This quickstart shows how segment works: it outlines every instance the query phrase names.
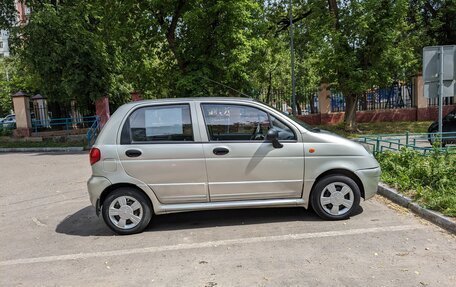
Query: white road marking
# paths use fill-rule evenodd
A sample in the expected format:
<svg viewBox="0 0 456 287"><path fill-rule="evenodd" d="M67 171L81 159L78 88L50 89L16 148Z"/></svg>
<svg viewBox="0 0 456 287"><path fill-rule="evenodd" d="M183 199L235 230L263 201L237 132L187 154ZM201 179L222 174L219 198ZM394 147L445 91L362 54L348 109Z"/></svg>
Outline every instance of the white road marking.
<svg viewBox="0 0 456 287"><path fill-rule="evenodd" d="M171 245L148 247L120 250L105 251L88 253L81 253L62 255L49 256L30 258L17 259L0 261L0 266L7 266L24 264L41 263L72 260L126 255L152 253L170 251L196 249L241 244L246 244L268 242L291 240L296 240L353 235L372 233L403 231L426 228L422 226L403 225L405 226L396 226L380 227L334 231L296 234L292 234L272 236L232 239L195 243L187 243Z"/></svg>
<svg viewBox="0 0 456 287"><path fill-rule="evenodd" d="M32 217L32 221L39 226L43 226L44 227L47 225L45 224L40 221L35 217Z"/></svg>

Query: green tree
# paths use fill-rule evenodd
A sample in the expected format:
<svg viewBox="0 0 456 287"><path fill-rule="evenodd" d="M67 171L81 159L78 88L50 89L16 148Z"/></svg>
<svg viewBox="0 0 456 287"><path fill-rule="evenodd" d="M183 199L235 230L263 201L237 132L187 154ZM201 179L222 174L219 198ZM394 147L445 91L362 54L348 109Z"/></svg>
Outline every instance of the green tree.
<svg viewBox="0 0 456 287"><path fill-rule="evenodd" d="M321 63L325 66L325 71L332 87L342 92L346 100L345 125L347 130L352 131L356 129L356 112L358 100L370 88L391 84L395 80L402 80L411 73L416 71L419 60L413 52L413 47L409 46L411 42L409 38L413 27L407 21L408 1L402 0L363 0L343 1L329 0L315 4L315 10L324 11L320 5L327 5L328 13L318 15L316 12L314 17L321 17L316 22L320 26L319 31L322 36L319 41L323 44L322 59L327 59Z"/></svg>
<svg viewBox="0 0 456 287"><path fill-rule="evenodd" d="M31 73L24 68L20 63L19 59L16 57L10 57L6 58L0 58L0 115L9 114L13 108L12 103L12 95L18 91L22 91L31 94L37 92L33 87L33 83L34 79L31 77Z"/></svg>
<svg viewBox="0 0 456 287"><path fill-rule="evenodd" d="M176 69L173 77L175 85L173 88L176 96L201 96L215 94L233 94L233 92L205 80L207 78L238 88L243 91L251 90L249 79L251 75L249 69L250 60L258 49L264 42L253 33L259 24L260 7L257 2L246 0L229 1L211 0L207 1L199 0L188 1L179 0L177 1L145 1L149 3L145 8L158 24L156 30L165 42L165 49L171 53Z"/></svg>
<svg viewBox="0 0 456 287"><path fill-rule="evenodd" d="M140 92L147 98L223 95L240 95L232 89L222 86L227 85L267 102L287 100L290 105L291 89L288 8L289 0L140 0L85 0L77 1L29 0L33 12L28 24L13 31L12 51L20 56L23 71L28 73L32 88L56 101L68 102L71 98L86 103L109 94L112 103L119 104L129 100L128 92L135 90ZM452 43L454 36L454 7L451 0L379 0L340 0L316 1L294 0L297 99L299 103L308 100L321 81L329 82L333 88L343 92L347 100L346 124L348 130L356 129L355 117L357 102L364 92L374 87L390 84L395 80L401 80L419 70L422 46L429 43ZM8 18L11 13L2 10L1 17ZM7 0L8 8L11 12L11 0Z"/></svg>
<svg viewBox="0 0 456 287"><path fill-rule="evenodd" d="M415 23L420 25L420 30L422 30L427 37L430 45L454 45L456 42L456 0L413 0L409 3L415 6L415 9L420 9L417 11L415 10L415 18L416 22ZM416 14L421 14L417 17Z"/></svg>
<svg viewBox="0 0 456 287"><path fill-rule="evenodd" d="M114 100L121 94L126 94L127 90L120 74L119 55L112 43L105 41L106 35L100 24L102 7L93 6L83 1L75 4L62 5L42 4L36 7L27 25L19 31L16 48L24 65L33 75L36 80L35 87L52 101L65 102L75 99L81 104L86 104L102 96L110 95Z"/></svg>
<svg viewBox="0 0 456 287"><path fill-rule="evenodd" d="M9 29L13 24L15 20L16 15L15 0L2 0L0 3L0 29Z"/></svg>

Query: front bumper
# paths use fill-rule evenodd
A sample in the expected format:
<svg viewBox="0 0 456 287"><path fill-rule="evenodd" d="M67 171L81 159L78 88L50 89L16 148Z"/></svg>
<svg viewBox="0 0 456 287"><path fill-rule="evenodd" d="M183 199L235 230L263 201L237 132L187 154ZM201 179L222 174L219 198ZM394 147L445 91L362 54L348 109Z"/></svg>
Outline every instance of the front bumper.
<svg viewBox="0 0 456 287"><path fill-rule="evenodd" d="M111 185L111 183L107 178L99 176L91 176L89 180L87 182L88 191L91 203L95 208L99 207L97 203L102 193L105 189Z"/></svg>
<svg viewBox="0 0 456 287"><path fill-rule="evenodd" d="M376 194L378 188L378 184L380 179L381 171L380 167L375 167L377 168L364 169L358 170L354 173L358 176L362 183L364 188L364 199L366 200L372 197Z"/></svg>

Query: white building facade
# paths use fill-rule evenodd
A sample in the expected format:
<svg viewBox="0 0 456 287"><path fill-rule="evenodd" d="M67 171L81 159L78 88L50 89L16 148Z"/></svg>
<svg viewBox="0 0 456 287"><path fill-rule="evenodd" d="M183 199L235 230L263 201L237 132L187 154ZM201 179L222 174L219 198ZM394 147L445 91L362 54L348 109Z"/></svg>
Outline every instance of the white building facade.
<svg viewBox="0 0 456 287"><path fill-rule="evenodd" d="M12 24L15 25L21 26L26 24L27 22L27 18L30 14L31 12L30 8L26 6L26 1L15 0L15 4L17 12L15 23ZM0 57L9 57L10 55L9 42L9 32L5 30L0 30Z"/></svg>
<svg viewBox="0 0 456 287"><path fill-rule="evenodd" d="M0 57L9 57L10 53L9 52L9 35L8 31L4 30L0 30Z"/></svg>

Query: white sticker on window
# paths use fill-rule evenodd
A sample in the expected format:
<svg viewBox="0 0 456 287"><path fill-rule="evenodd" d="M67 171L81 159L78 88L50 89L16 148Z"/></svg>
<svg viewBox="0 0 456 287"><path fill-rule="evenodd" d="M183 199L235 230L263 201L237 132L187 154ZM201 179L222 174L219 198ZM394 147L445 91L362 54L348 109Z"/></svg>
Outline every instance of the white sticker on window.
<svg viewBox="0 0 456 287"><path fill-rule="evenodd" d="M162 135L183 134L182 108L179 107L175 108L162 108L146 110L145 112L146 136L158 136Z"/></svg>

